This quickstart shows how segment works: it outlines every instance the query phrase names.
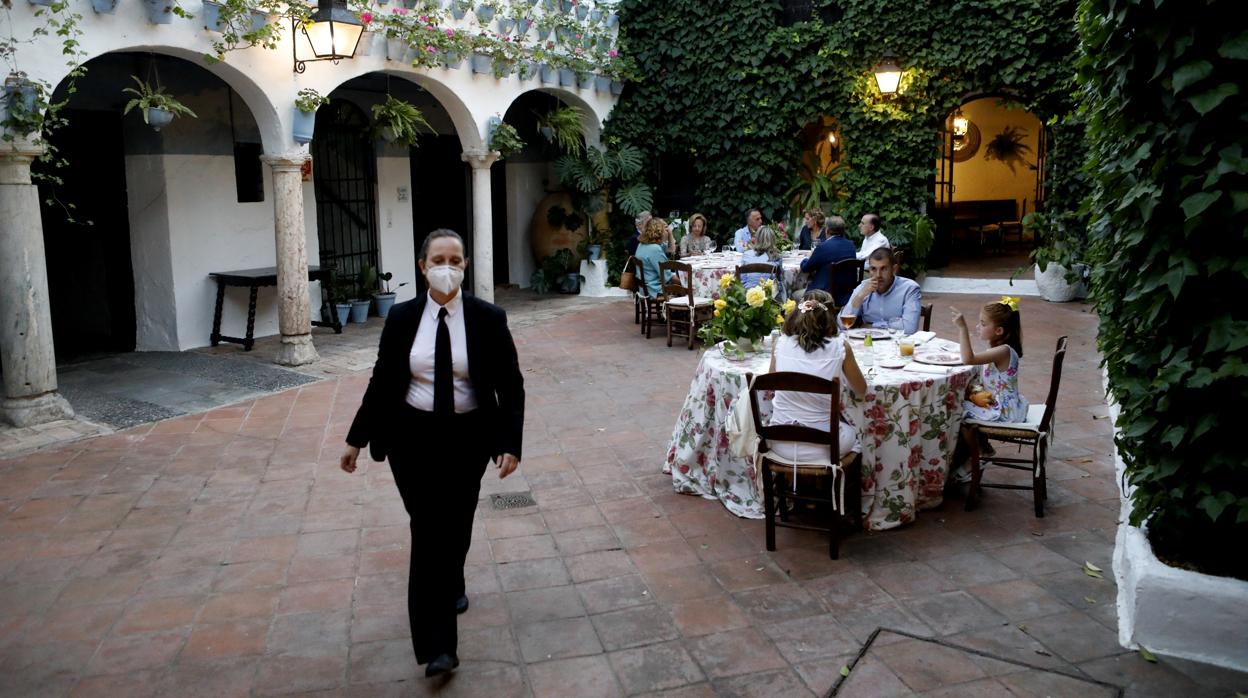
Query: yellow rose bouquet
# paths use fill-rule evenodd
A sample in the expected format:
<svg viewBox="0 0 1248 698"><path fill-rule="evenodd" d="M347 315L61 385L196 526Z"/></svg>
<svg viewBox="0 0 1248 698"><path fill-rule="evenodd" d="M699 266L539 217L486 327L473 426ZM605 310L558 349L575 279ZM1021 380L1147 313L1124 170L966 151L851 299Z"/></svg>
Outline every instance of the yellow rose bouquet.
<svg viewBox="0 0 1248 698"><path fill-rule="evenodd" d="M724 274L720 280L720 297L714 303L713 319L699 329L700 338L709 345L725 339L736 342L742 339L757 341L783 324L785 316L792 311L795 304L791 301L782 305L777 299L777 289L773 280L765 279L757 286L748 290L731 274Z"/></svg>

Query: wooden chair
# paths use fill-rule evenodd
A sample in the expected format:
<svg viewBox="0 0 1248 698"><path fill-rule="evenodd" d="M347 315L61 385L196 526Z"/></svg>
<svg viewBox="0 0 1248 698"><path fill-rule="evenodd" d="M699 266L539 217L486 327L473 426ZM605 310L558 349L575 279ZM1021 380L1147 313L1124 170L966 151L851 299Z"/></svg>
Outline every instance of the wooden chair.
<svg viewBox="0 0 1248 698"><path fill-rule="evenodd" d="M1035 517L1044 517L1044 502L1047 498L1046 467L1047 446L1051 436L1055 409L1068 337L1064 335L1057 340L1052 368L1050 390L1043 405L1029 405L1027 421L1015 423L987 422L976 420L966 420L963 425L963 433L969 445L972 478L964 509L969 512L977 506L981 487L1007 489L1032 489ZM982 478L985 464L1032 472L1031 486L1002 483L983 483ZM1020 453L1025 446L1031 449L1030 458L1009 458L996 455L981 458L978 440L981 436L988 441L996 441L1018 445Z"/></svg>
<svg viewBox="0 0 1248 698"><path fill-rule="evenodd" d="M624 270L633 270L635 281L635 286L632 290L635 303L635 324L641 324L641 332L649 339L652 335L652 327L655 317L661 317L662 302L663 298L652 296L645 282L644 271L644 264L634 257L630 256L626 263Z"/></svg>
<svg viewBox="0 0 1248 698"><path fill-rule="evenodd" d="M634 300L635 318L635 324L641 324L643 303L640 296L639 288L642 284L640 273L640 263L635 257L630 255L626 261L623 268L622 273L632 272L634 280L632 286L625 289L630 291Z"/></svg>
<svg viewBox="0 0 1248 698"><path fill-rule="evenodd" d="M686 337L688 341L688 349L692 351L699 324L710 320L714 308L712 298L696 298L693 293L693 267L685 262L668 261L660 264L660 277L667 280L662 282L667 331L668 347L672 346L673 335Z"/></svg>
<svg viewBox="0 0 1248 698"><path fill-rule="evenodd" d="M933 309L933 304L922 304L921 307L922 331L930 331L930 327Z"/></svg>
<svg viewBox="0 0 1248 698"><path fill-rule="evenodd" d="M808 374L792 372L777 372L758 376L753 379L749 394L756 431L760 439L757 466L762 472L766 545L767 551L775 551L775 526L812 530L826 531L830 534L829 553L831 559L839 559L839 543L847 532L861 525L861 467L860 454L853 452L839 458L840 379L830 381ZM830 404L830 420L827 431L811 427L794 425L763 426L760 419L759 396L762 392L783 390L828 395ZM769 444L775 441L802 442L828 446L833 459L826 463L794 464L786 461L770 451ZM819 526L788 521L787 500L826 503L831 511L827 526ZM822 495L794 494L791 481L786 488L784 481L786 477L809 480Z"/></svg>

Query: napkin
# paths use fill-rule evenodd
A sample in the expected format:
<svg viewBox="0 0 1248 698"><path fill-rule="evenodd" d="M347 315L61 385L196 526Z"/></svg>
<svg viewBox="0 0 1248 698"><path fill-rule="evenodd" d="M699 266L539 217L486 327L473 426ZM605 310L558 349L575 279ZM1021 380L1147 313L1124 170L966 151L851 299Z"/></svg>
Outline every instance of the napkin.
<svg viewBox="0 0 1248 698"><path fill-rule="evenodd" d="M926 331L919 331L907 337L907 338L917 346L925 343L932 339L936 336L934 332Z"/></svg>
<svg viewBox="0 0 1248 698"><path fill-rule="evenodd" d="M905 371L946 375L952 367L919 363L920 362L912 362L905 367Z"/></svg>

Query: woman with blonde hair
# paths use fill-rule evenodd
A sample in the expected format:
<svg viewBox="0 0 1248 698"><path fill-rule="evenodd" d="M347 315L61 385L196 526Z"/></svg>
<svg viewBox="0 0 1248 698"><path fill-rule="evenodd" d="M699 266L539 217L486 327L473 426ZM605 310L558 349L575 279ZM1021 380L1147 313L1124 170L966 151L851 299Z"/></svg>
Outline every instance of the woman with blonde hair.
<svg viewBox="0 0 1248 698"><path fill-rule="evenodd" d="M683 237L680 243L679 256L684 257L703 254L710 251L715 245L715 241L706 234L707 223L705 215L695 212L688 221L688 234Z"/></svg>
<svg viewBox="0 0 1248 698"><path fill-rule="evenodd" d="M773 346L770 371L796 372L809 374L828 380L838 378L858 396L866 395L867 384L857 364L850 346L839 336L832 297L825 291L811 289L788 316L783 326L783 334ZM772 404L771 425L794 424L827 431L830 426L830 405L828 396L790 391L777 391ZM781 457L795 463L833 462L827 446L796 442L769 442L769 447ZM839 424L840 457L850 452L861 450L854 427L842 418Z"/></svg>
<svg viewBox="0 0 1248 698"><path fill-rule="evenodd" d="M775 265L778 271L782 254L776 244L776 233L769 226L762 226L757 233L754 246L742 254L740 265L759 263ZM765 278L774 278L778 288L783 286L779 273L772 274L758 273L747 273L742 276L742 284L747 290L756 286Z"/></svg>
<svg viewBox="0 0 1248 698"><path fill-rule="evenodd" d="M666 236L670 235L666 221L657 217L652 217L645 224L640 236L635 258L641 263L643 280L646 285L651 297L657 297L661 295L662 289L659 273L659 264L668 260L667 247L664 243Z"/></svg>

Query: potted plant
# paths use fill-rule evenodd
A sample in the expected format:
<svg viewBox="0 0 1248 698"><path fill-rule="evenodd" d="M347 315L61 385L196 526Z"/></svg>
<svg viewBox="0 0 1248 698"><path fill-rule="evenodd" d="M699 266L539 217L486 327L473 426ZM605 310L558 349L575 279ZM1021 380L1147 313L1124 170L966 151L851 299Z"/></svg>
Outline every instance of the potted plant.
<svg viewBox="0 0 1248 698"><path fill-rule="evenodd" d="M330 302L334 312L337 316L339 327L345 327L348 323L350 313L352 306L347 287L335 279L330 282L329 290Z"/></svg>
<svg viewBox="0 0 1248 698"><path fill-rule="evenodd" d="M357 276L353 289L353 295L350 300L350 322L359 324L366 323L372 302L372 295L377 289L378 278L376 269L370 265L364 265Z"/></svg>
<svg viewBox="0 0 1248 698"><path fill-rule="evenodd" d="M578 293L580 284L583 279L580 274L573 270L575 259L573 252L567 248L561 248L542 260L538 270L534 272L530 279L531 286L537 293L542 294L548 293L552 290L557 290L561 293L568 294Z"/></svg>
<svg viewBox="0 0 1248 698"><path fill-rule="evenodd" d="M997 160L1009 167L1011 173L1015 173L1016 164L1023 164L1033 170L1037 167L1026 160L1023 154L1031 152L1032 148L1023 142L1027 135L1026 129L1010 126L1006 126L1002 131L990 140L984 149L984 159L990 161Z"/></svg>
<svg viewBox="0 0 1248 698"><path fill-rule="evenodd" d="M1088 275L1088 268L1083 262L1086 241L1078 231L1082 230L1072 214L1050 216L1040 212L1031 212L1023 218L1023 227L1033 231L1040 241L1031 254L1037 290L1047 302L1067 302L1087 295L1085 281Z"/></svg>
<svg viewBox="0 0 1248 698"><path fill-rule="evenodd" d="M383 289L381 292L374 294L374 299L377 315L382 318L386 318L390 310L394 305L396 295L389 284L394 275L390 272L386 272L378 275L378 279L383 283ZM407 282L402 282L392 288L397 289L407 285Z"/></svg>
<svg viewBox="0 0 1248 698"><path fill-rule="evenodd" d="M504 159L522 151L526 144L520 137L516 129L505 121L498 121L492 130L489 140L489 149L499 152L500 159Z"/></svg>
<svg viewBox="0 0 1248 698"><path fill-rule="evenodd" d="M729 349L743 353L754 351L758 342L783 323L785 314L791 312L796 304L791 300L783 304L776 299L777 291L774 280L765 279L757 286L747 291L734 274L724 274L720 280L720 292L711 321L700 328L698 332L700 338L709 346L721 340L729 340L735 344Z"/></svg>
<svg viewBox="0 0 1248 698"><path fill-rule="evenodd" d="M11 133L23 136L40 131L43 124L43 108L47 106L43 96L43 89L40 84L28 79L24 72L13 72L5 78L4 87L3 119L0 119L0 127Z"/></svg>
<svg viewBox="0 0 1248 698"><path fill-rule="evenodd" d="M189 116L193 118L198 118L195 113L175 98L165 92L163 86L157 85L153 87L136 76L131 76L139 88L124 88L122 93L130 93L136 96L128 102L123 111L123 115L129 113L133 108L137 107L143 110L144 121L158 132L172 121L175 116Z"/></svg>
<svg viewBox="0 0 1248 698"><path fill-rule="evenodd" d="M157 24L170 24L174 15L176 5L174 0L144 0L145 12L150 23Z"/></svg>
<svg viewBox="0 0 1248 698"><path fill-rule="evenodd" d="M98 14L113 14L115 11L117 0L92 0L92 10Z"/></svg>
<svg viewBox="0 0 1248 698"><path fill-rule="evenodd" d="M584 150L584 128L581 111L577 107L565 106L537 116L538 129L546 139L565 152L576 153Z"/></svg>
<svg viewBox="0 0 1248 698"><path fill-rule="evenodd" d="M487 25L503 8L501 0L482 0L477 6L475 12L480 24L483 26Z"/></svg>
<svg viewBox="0 0 1248 698"><path fill-rule="evenodd" d="M294 117L292 128L294 141L302 144L311 142L314 134L315 120L315 112L321 106L329 103L329 98L321 95L314 89L306 88L298 91L295 102Z"/></svg>
<svg viewBox="0 0 1248 698"><path fill-rule="evenodd" d="M466 15L468 11L472 9L473 5L472 0L451 0L450 8L453 18L457 20L463 19Z"/></svg>
<svg viewBox="0 0 1248 698"><path fill-rule="evenodd" d="M385 101L372 106L375 132L388 142L401 146L416 147L419 135L417 128L424 128L431 132L434 130L425 119L422 112L413 105L387 94Z"/></svg>

